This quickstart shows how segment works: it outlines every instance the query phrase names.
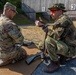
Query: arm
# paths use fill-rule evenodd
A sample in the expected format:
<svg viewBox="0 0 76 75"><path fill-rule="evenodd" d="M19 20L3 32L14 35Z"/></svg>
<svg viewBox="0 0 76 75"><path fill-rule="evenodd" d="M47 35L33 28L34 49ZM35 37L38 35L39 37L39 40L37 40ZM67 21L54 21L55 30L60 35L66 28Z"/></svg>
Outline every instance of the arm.
<svg viewBox="0 0 76 75"><path fill-rule="evenodd" d="M50 26L49 28L48 26L48 36L49 36L57 40L61 39L60 38L60 37L64 31L64 28L60 27L53 29L54 28Z"/></svg>
<svg viewBox="0 0 76 75"><path fill-rule="evenodd" d="M7 30L6 31L8 35L8 36L12 38L15 44L22 44L23 42L24 37L23 36L19 28L17 27L19 26L14 25L11 23L7 25Z"/></svg>
<svg viewBox="0 0 76 75"><path fill-rule="evenodd" d="M48 26L48 35L51 36L56 39L56 38L60 39L65 38L68 34L69 36L69 30L72 24L72 22L65 16L62 17L54 23L52 27L50 26Z"/></svg>

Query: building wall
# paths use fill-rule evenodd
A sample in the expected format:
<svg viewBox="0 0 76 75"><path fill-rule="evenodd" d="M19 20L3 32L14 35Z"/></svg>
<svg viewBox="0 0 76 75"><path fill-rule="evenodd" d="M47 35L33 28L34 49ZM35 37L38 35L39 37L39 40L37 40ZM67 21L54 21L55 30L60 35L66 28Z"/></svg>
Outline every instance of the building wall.
<svg viewBox="0 0 76 75"><path fill-rule="evenodd" d="M49 12L48 8L50 7L55 3L64 3L67 11L69 11L65 13L67 14L71 17L76 17L76 0L22 0L22 7L23 11L27 12L25 13L29 13L42 12L47 12L49 16ZM25 6L26 7L23 7L23 3Z"/></svg>

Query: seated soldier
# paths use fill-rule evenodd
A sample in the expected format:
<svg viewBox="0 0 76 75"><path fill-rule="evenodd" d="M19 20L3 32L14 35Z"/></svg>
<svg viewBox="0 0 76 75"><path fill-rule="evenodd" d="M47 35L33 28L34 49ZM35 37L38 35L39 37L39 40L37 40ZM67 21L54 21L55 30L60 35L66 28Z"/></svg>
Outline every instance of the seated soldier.
<svg viewBox="0 0 76 75"><path fill-rule="evenodd" d="M13 19L13 18L16 14L17 13L16 8L17 7L12 4L8 2L6 2L6 4L4 6L3 14L1 14L0 21L0 66L5 65L11 63L13 63L24 58L26 58L26 52L21 46L23 43L24 38L19 28L18 27L11 19Z"/></svg>
<svg viewBox="0 0 76 75"><path fill-rule="evenodd" d="M52 25L48 26L43 24L42 22L38 21L35 22L36 26L42 27L42 29L46 32L47 30L47 36L45 40L45 48L47 49L47 53L49 54L51 61L51 62L48 66L46 65L43 69L44 72L48 72L49 73L54 72L54 71L59 69L61 63L62 65L66 60L67 57L72 57L76 55L76 40L75 35L76 37L75 33L75 29L74 25L72 21L68 16L63 13L66 12L64 4L60 3L56 3L58 4L54 4L50 9L49 7L50 13L53 19L55 19L55 21ZM39 47L40 49L43 48L41 45Z"/></svg>

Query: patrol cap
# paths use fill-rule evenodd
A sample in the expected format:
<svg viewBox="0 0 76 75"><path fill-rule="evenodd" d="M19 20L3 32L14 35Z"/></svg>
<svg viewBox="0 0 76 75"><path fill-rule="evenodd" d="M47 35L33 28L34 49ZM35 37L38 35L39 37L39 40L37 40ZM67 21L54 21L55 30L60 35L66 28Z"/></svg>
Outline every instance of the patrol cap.
<svg viewBox="0 0 76 75"><path fill-rule="evenodd" d="M55 4L51 7L47 9L52 10L58 9L64 11L62 12L66 12L65 7L63 3L57 3Z"/></svg>
<svg viewBox="0 0 76 75"><path fill-rule="evenodd" d="M9 8L17 13L18 13L16 10L16 6L8 2L5 3L7 4L3 5L5 6L3 7L8 9Z"/></svg>

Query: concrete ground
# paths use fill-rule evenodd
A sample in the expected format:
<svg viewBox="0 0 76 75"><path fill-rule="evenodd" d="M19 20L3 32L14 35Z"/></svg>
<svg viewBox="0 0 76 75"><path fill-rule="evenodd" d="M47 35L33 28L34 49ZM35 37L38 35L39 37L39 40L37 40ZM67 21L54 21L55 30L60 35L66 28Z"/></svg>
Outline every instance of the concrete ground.
<svg viewBox="0 0 76 75"><path fill-rule="evenodd" d="M33 75L76 75L76 58L72 60L65 63L64 65L60 65L60 68L54 72L52 73L46 73L42 71L44 70L42 70L45 65L44 66L44 62L40 64L37 68L32 74Z"/></svg>

